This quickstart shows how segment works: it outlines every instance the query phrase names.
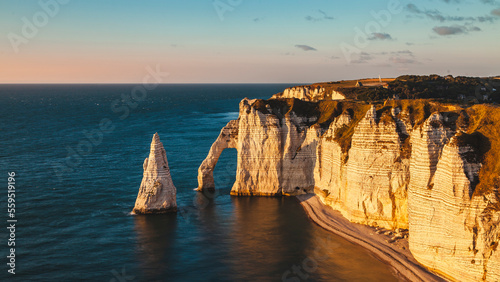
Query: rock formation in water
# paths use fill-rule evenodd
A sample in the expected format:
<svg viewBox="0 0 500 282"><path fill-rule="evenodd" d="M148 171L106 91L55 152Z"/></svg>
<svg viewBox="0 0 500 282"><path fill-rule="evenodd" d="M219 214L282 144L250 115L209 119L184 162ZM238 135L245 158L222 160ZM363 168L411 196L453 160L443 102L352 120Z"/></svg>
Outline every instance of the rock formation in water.
<svg viewBox="0 0 500 282"><path fill-rule="evenodd" d="M239 119L230 122L222 131L199 170L199 190L213 188L213 169L223 148L237 148L238 154L236 179L230 194L263 196L292 195L314 192L327 204L338 210L348 219L353 222L393 229L400 228L409 229L410 250L423 265L453 280L468 281L496 281L500 279L500 255L496 252L500 236L500 203L499 199L500 145L500 107L480 105L464 109L458 106L423 100L388 101L384 104L368 105L361 102L333 101L306 102L296 99L275 99L266 100L243 100L240 104Z"/></svg>
<svg viewBox="0 0 500 282"><path fill-rule="evenodd" d="M144 169L143 177L133 212L136 214L158 214L172 212L176 212L177 208L176 197L176 188L173 183L170 172L166 155L166 152L157 133L155 133L152 140L149 157L145 159L143 167Z"/></svg>
<svg viewBox="0 0 500 282"><path fill-rule="evenodd" d="M201 165L198 170L198 180L199 186L197 190L201 191L202 189L211 190L215 188L213 175L213 171L223 150L227 148L236 148L237 144L238 136L238 121L232 120L222 129L220 135L211 147L208 155Z"/></svg>

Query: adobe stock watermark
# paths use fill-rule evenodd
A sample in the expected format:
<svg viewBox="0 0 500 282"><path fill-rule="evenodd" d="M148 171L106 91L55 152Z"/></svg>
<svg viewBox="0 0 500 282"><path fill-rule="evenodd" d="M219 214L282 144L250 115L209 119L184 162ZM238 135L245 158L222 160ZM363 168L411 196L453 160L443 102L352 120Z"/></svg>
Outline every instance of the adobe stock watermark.
<svg viewBox="0 0 500 282"><path fill-rule="evenodd" d="M212 4L218 16L221 21L224 21L224 17L225 13L234 11L236 7L240 6L243 2L243 0L214 0Z"/></svg>
<svg viewBox="0 0 500 282"><path fill-rule="evenodd" d="M367 48L370 43L370 38L375 34L382 34L383 28L387 27L392 21L393 16L398 14L403 11L403 7L399 0L389 0L388 4L386 9L377 12L372 10L370 13L374 20L370 21L366 23L363 30L356 26L354 29L355 34L353 40L353 44L342 42L340 46L346 60L350 64L352 60L352 55L361 53L361 49Z"/></svg>
<svg viewBox="0 0 500 282"><path fill-rule="evenodd" d="M16 226L17 222L16 213L16 172L8 172L7 185L7 204L7 212L8 216L6 229L9 231L9 234L7 242L8 249L7 264L8 268L7 272L15 276L16 272Z"/></svg>
<svg viewBox="0 0 500 282"><path fill-rule="evenodd" d="M92 153L95 147L99 146L103 141L106 134L111 134L117 127L110 118L102 118L96 128L90 131L86 130L81 131L83 137L75 146L66 146L67 156L63 161L56 162L52 164L53 170L59 181L62 181L63 177L66 173L72 173L82 162L84 158ZM141 85L136 86L131 89L130 93L121 93L121 99L115 99L110 106L110 110L117 115L119 120L124 120L130 116L132 110L137 108L140 102L145 101L149 91L156 89L159 84L163 82L165 78L169 76L169 73L161 72L160 65L156 65L155 70L149 66L146 67L147 74L143 77Z"/></svg>
<svg viewBox="0 0 500 282"><path fill-rule="evenodd" d="M290 269L285 271L280 279L284 282L296 282L305 281L309 279L311 274L315 273L317 270L321 261L326 260L329 256L329 252L333 250L338 248L340 245L334 240L332 236L328 236L326 239L316 238L316 246L311 255L307 257L303 260L297 265L293 265Z"/></svg>
<svg viewBox="0 0 500 282"><path fill-rule="evenodd" d="M110 282L121 282L134 281L136 277L131 275L128 275L124 266L121 270L121 272L119 272L115 269L112 270L111 273L114 277L110 279Z"/></svg>
<svg viewBox="0 0 500 282"><path fill-rule="evenodd" d="M26 17L21 17L22 26L19 35L18 33L10 32L7 36L15 53L19 53L21 45L28 44L30 40L37 36L40 30L46 26L52 18L59 14L62 5L68 4L71 0L39 0L38 3L41 9L34 13L30 18Z"/></svg>

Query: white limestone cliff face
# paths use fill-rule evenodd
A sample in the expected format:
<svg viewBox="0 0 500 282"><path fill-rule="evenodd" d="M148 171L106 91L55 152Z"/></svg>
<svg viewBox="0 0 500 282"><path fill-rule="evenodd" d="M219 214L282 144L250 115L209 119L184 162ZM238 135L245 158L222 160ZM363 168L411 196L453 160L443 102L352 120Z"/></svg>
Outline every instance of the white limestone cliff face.
<svg viewBox="0 0 500 282"><path fill-rule="evenodd" d="M144 170L143 177L139 191L133 211L136 214L156 214L161 213L174 212L177 210L176 197L176 188L174 185L171 177L165 150L157 133L155 133L152 140L149 157L145 159L143 167Z"/></svg>
<svg viewBox="0 0 500 282"><path fill-rule="evenodd" d="M251 105L256 101L244 99L240 104L240 116L238 120L238 141L237 146L238 156L236 180L232 188L231 195L251 195L270 196L287 194L292 195L310 192L313 188L313 174L315 150L314 131L308 128L308 124L314 123L317 118L299 117L293 112L287 113L267 107L262 112ZM308 133L313 132L312 138ZM307 140L312 140L310 145Z"/></svg>
<svg viewBox="0 0 500 282"><path fill-rule="evenodd" d="M478 160L474 158L474 149L468 146L461 146L457 145L458 134L442 125L445 118L439 114L434 114L427 121L424 126L412 134L412 141L413 147L410 174L410 185L408 198L409 208L410 237L409 242L412 253L418 261L432 270L438 272L455 281L500 281L500 256L495 250L500 238L499 211L487 208L498 204L498 199L492 194L480 196L473 195L475 185L481 166Z"/></svg>
<svg viewBox="0 0 500 282"><path fill-rule="evenodd" d="M426 267L456 281L500 281L500 256L496 250L500 239L500 201L494 192L478 195L473 194L481 166L473 147L459 142L463 133L451 114L435 112L415 125L414 112L401 110L401 106L382 107L377 108L355 103L330 101L331 106L340 109L329 122L320 121L320 114L307 114L309 103L288 99L275 99L266 101L244 99L240 104L239 120L231 121L221 133L199 171L200 188L212 186L211 175L220 151L227 147L237 148L238 154L236 180L230 194L252 196L297 195L314 191L324 203L339 211L352 222L383 227L388 229L409 228L410 249L416 259ZM340 141L341 135L352 129L352 134L347 146ZM227 127L231 128L231 134L222 133ZM361 111L357 118L356 110Z"/></svg>
<svg viewBox="0 0 500 282"><path fill-rule="evenodd" d="M323 201L341 211L344 216L354 222L379 226L391 229L408 227L407 222L406 198L409 160L402 158L401 153L402 142L397 123L390 119L386 122L380 120L373 105L357 126L353 135L347 162L343 164L343 155L340 147L337 142L331 140L331 135L326 135L321 142L321 162L316 164L324 170L316 175L316 184L317 190L321 190L326 193L319 193ZM333 170L324 172L325 168ZM397 118L393 115L392 120Z"/></svg>
<svg viewBox="0 0 500 282"><path fill-rule="evenodd" d="M319 86L298 86L294 87L285 89L283 93L276 94L272 98L276 99L279 98L295 98L306 101L316 101L328 99L331 100L342 100L346 97L340 92L334 90L328 91L323 87Z"/></svg>
<svg viewBox="0 0 500 282"><path fill-rule="evenodd" d="M238 195L273 196L280 195L294 195L312 192L314 188L314 168L317 137L316 131L308 126L316 121L318 117L299 117L293 112L288 113L268 107L258 110L251 105L256 101L245 99L240 102L240 114L238 120L230 121L220 134L198 171L199 190L208 189L213 189L213 171L220 155L225 148L237 148L237 165L236 180L232 188L231 194Z"/></svg>

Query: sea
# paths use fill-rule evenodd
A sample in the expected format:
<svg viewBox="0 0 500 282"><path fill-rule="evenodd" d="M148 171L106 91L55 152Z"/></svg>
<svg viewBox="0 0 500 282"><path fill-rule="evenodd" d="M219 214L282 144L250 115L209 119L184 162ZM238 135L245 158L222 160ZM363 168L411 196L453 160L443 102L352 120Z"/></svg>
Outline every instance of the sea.
<svg viewBox="0 0 500 282"><path fill-rule="evenodd" d="M171 84L155 85L82 85L0 85L0 188L0 254L1 258L0 281L295 281L398 281L393 270L364 249L322 229L311 221L295 198L234 197L229 194L236 175L236 149L224 150L214 172L216 191L212 195L193 191L197 186L197 170L224 125L238 116L238 105L242 98L267 98L292 85L284 84ZM142 178L144 158L148 157L150 143L157 131L166 150L173 181L177 189L178 212L174 214L145 216L131 214Z"/></svg>

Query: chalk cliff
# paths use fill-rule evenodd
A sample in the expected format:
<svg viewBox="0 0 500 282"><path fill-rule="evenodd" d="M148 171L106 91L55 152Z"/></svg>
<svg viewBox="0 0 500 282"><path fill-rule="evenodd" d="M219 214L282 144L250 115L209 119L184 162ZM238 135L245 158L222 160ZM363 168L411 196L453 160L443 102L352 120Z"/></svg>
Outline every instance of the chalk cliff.
<svg viewBox="0 0 500 282"><path fill-rule="evenodd" d="M337 91L333 90L328 90L324 87L320 86L316 86L298 86L285 89L282 93L280 93L273 95L272 99L287 98L294 98L306 101L314 101L312 102L323 100L341 100L345 99L345 95Z"/></svg>
<svg viewBox="0 0 500 282"><path fill-rule="evenodd" d="M139 191L133 211L136 214L157 214L161 213L174 212L177 210L176 197L176 188L174 185L171 177L165 150L157 133L155 133L152 140L149 157L145 159L143 167L144 170L143 177Z"/></svg>
<svg viewBox="0 0 500 282"><path fill-rule="evenodd" d="M424 100L387 101L383 104L370 105L360 102L338 101L321 101L313 103L295 99L274 99L266 100L241 100L238 119L230 122L222 131L199 170L199 190L213 188L213 169L223 148L236 148L238 152L236 180L230 194L260 196L293 195L315 192L324 203L340 211L344 217L353 222L393 229L400 228L409 229L410 250L421 264L452 280L463 281L500 281L500 257L496 251L500 237L500 204L498 191L500 180L499 144L500 128L499 107L483 105L463 109L457 106Z"/></svg>
<svg viewBox="0 0 500 282"><path fill-rule="evenodd" d="M408 197L409 228L410 234L410 249L417 260L429 268L454 280L461 281L500 281L500 256L496 251L500 237L500 208L498 191L500 180L498 171L482 170L483 162L488 163L498 146L491 146L490 140L479 131L469 134L459 127L455 132L456 123L449 123L450 117L436 112L423 125L412 133L412 151ZM475 116L476 123L482 124L479 128L487 129L488 125L483 124L490 118L484 116ZM493 176L494 182L488 184L487 175ZM498 169L499 163L498 159L493 161ZM485 151L491 151L488 156L483 156ZM472 114L478 109L471 109ZM498 128L498 121L494 126Z"/></svg>

